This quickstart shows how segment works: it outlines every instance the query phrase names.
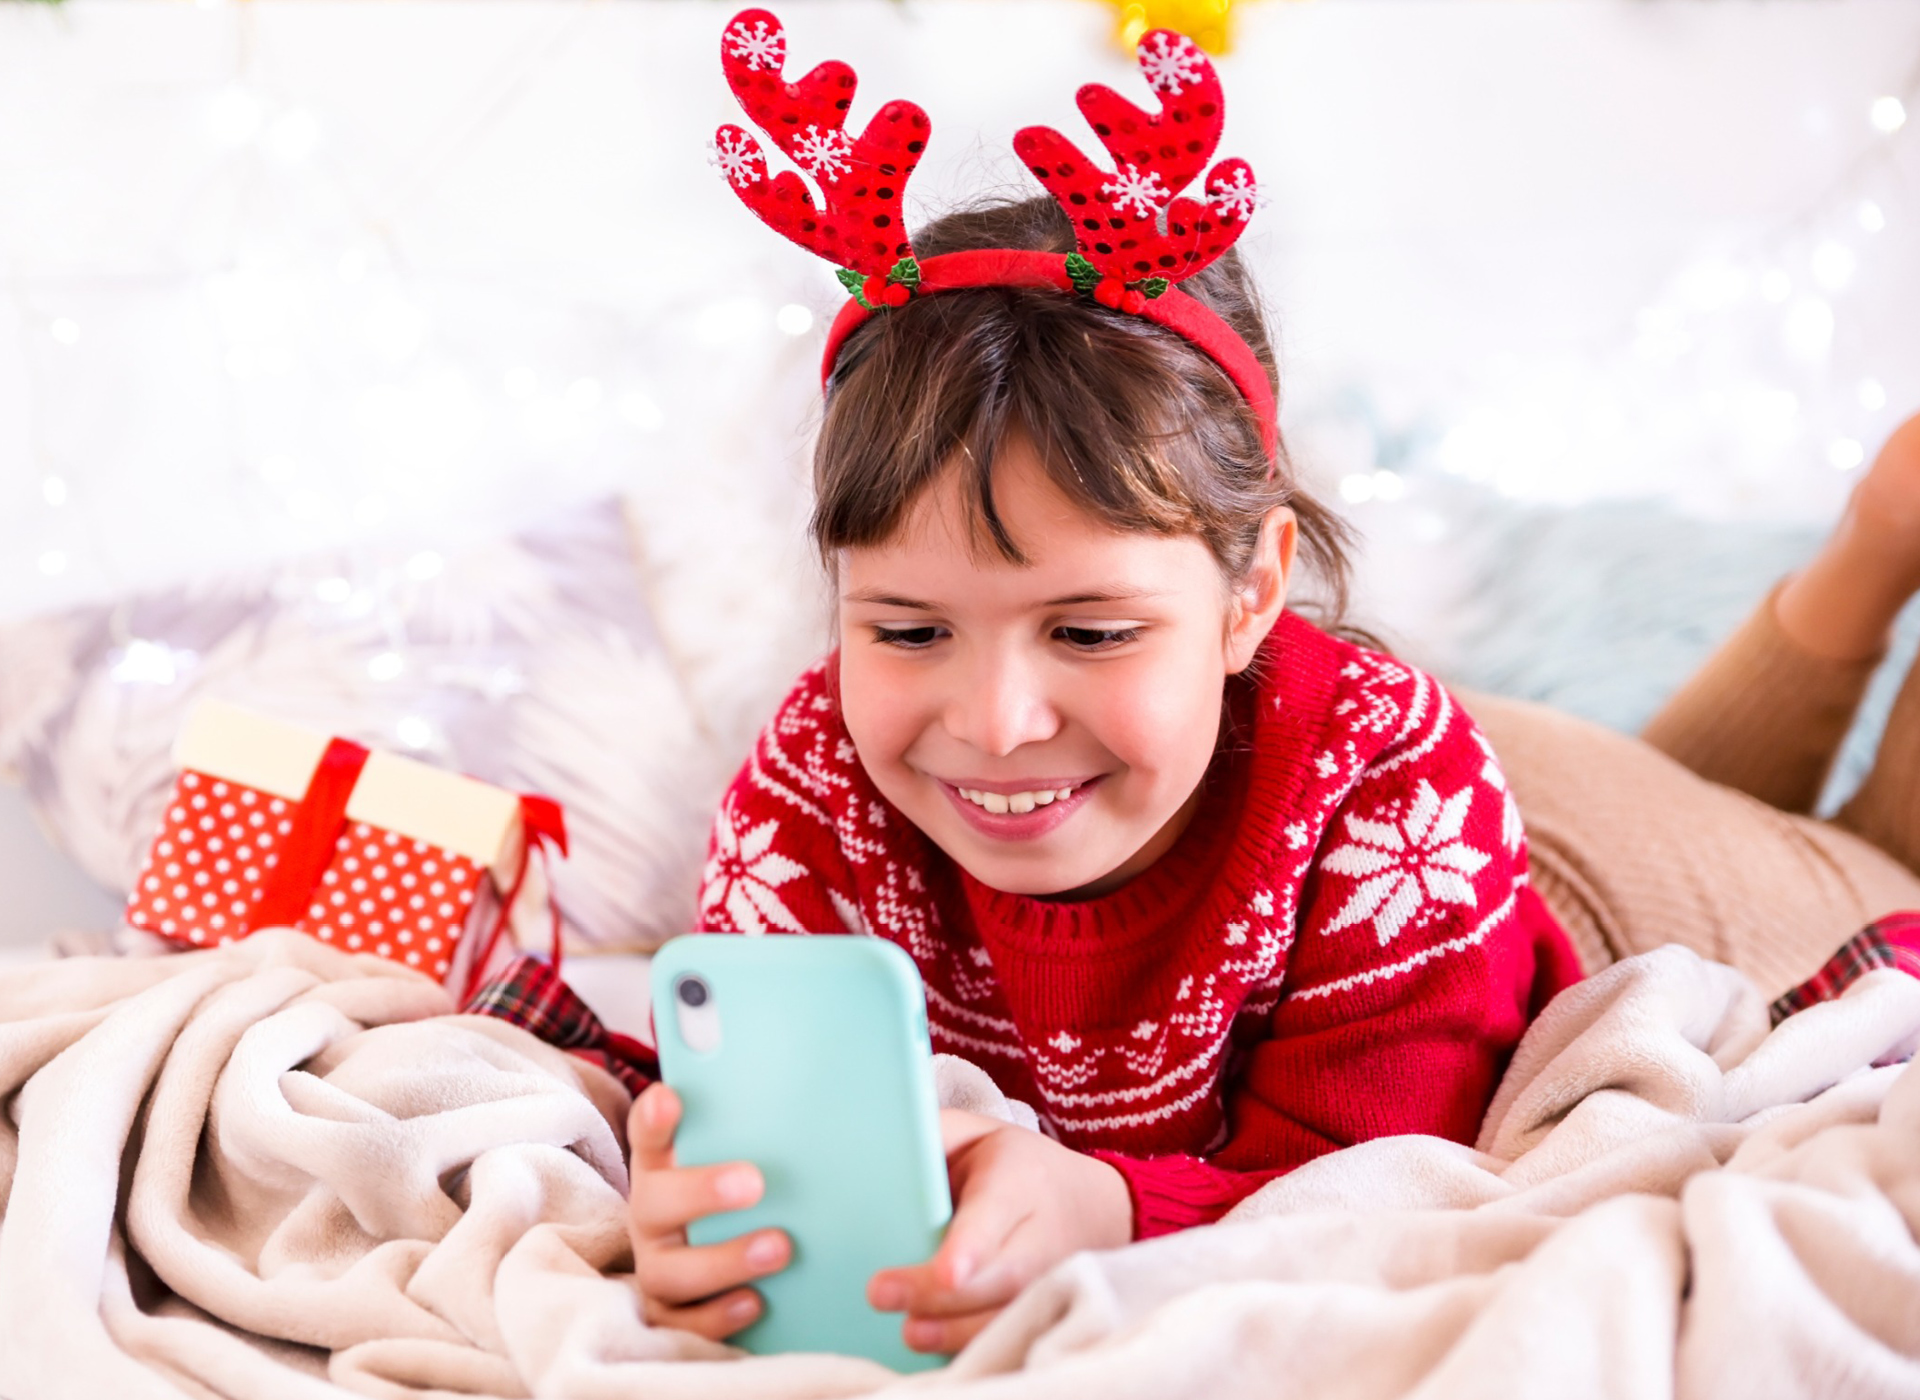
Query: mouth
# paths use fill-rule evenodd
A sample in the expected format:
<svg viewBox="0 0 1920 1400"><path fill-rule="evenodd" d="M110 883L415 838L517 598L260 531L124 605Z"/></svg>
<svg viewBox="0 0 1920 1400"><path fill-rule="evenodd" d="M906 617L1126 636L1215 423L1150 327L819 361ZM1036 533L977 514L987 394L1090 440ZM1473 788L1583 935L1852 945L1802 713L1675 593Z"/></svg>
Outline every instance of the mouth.
<svg viewBox="0 0 1920 1400"><path fill-rule="evenodd" d="M1002 840L1034 839L1057 828L1082 805L1102 780L1099 776L1088 778L1030 780L1017 787L1009 783L982 784L936 780L965 821L980 833Z"/></svg>

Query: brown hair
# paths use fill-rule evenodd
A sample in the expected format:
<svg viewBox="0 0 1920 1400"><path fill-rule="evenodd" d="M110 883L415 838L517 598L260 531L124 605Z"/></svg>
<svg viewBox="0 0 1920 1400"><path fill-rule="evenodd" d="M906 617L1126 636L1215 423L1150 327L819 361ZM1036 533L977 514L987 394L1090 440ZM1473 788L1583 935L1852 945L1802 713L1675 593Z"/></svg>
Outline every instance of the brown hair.
<svg viewBox="0 0 1920 1400"><path fill-rule="evenodd" d="M941 292L873 316L846 341L835 364L814 457L813 539L829 567L838 549L878 544L890 538L919 494L960 458L981 536L1013 563L1025 562L995 509L991 481L994 452L1012 430L1025 429L1057 487L1098 518L1122 530L1199 535L1229 580L1240 579L1250 564L1264 518L1275 506L1290 505L1299 517L1300 553L1319 578L1321 619L1338 628L1348 601L1350 532L1344 521L1300 487L1283 442L1271 473L1256 414L1216 363L1178 334L1145 319L1047 289L987 288ZM946 215L912 235L920 258L971 248L1017 248L1067 253L1076 247L1072 225L1051 196L987 203ZM1278 375L1260 296L1234 249L1179 286L1223 317L1254 351L1278 394Z"/></svg>

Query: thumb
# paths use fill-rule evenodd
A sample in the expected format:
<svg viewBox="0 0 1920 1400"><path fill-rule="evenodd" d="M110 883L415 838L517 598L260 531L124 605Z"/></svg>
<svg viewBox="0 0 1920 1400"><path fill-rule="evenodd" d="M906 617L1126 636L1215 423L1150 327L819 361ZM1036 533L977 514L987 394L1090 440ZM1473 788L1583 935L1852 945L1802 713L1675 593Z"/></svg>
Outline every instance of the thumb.
<svg viewBox="0 0 1920 1400"><path fill-rule="evenodd" d="M994 1132L1012 1126L998 1119L960 1109L941 1109L940 1124L944 1154L950 1158L956 1153Z"/></svg>

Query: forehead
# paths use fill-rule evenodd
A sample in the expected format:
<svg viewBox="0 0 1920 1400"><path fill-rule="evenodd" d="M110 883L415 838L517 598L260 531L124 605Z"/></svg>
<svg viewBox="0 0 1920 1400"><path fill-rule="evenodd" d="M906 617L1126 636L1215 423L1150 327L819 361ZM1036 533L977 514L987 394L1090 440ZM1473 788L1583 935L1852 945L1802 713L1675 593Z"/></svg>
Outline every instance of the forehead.
<svg viewBox="0 0 1920 1400"><path fill-rule="evenodd" d="M1010 560L996 547L980 519L964 472L947 470L912 502L899 526L885 542L841 551L839 573L842 596L883 591L887 596L937 601L943 607L1030 605L1039 601L1096 595L1218 593L1221 581L1211 554L1200 537L1122 530L1094 515L1055 485L1025 435L1013 434L996 457L992 473L994 507L1025 562Z"/></svg>

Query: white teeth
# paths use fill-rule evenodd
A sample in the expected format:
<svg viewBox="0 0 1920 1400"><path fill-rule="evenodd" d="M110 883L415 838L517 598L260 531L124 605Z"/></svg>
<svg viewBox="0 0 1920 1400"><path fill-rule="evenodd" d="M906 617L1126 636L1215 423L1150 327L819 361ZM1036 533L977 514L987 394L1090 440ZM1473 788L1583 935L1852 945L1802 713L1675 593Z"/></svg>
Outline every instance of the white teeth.
<svg viewBox="0 0 1920 1400"><path fill-rule="evenodd" d="M1057 789L1033 790L1009 794L969 789L959 789L960 795L992 814L999 815L1010 813L1025 815L1037 808L1067 798L1076 789L1070 786Z"/></svg>

